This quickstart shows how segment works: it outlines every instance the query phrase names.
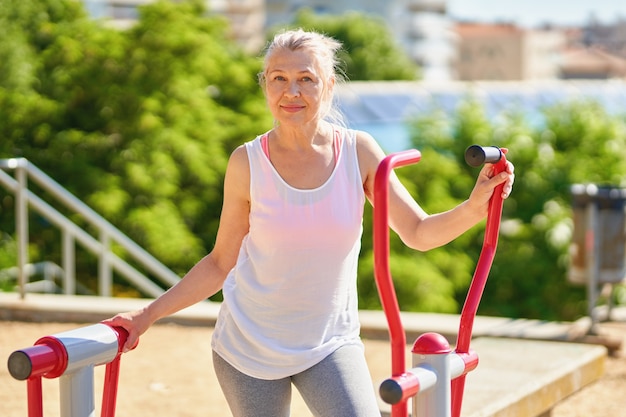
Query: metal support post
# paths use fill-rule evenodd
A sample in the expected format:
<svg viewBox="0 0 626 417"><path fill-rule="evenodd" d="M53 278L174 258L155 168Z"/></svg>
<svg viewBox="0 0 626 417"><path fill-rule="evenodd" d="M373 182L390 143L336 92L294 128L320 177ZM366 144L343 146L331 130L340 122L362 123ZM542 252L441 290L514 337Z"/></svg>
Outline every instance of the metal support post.
<svg viewBox="0 0 626 417"><path fill-rule="evenodd" d="M443 335L435 333L425 333L417 339L412 349L414 369L425 367L432 370L436 378L436 383L427 385L420 383L420 390L414 398L413 403L413 416L426 417L452 417L452 394L451 381L465 375L476 368L478 363L478 356L473 350L466 354L462 354L452 351L448 342Z"/></svg>
<svg viewBox="0 0 626 417"><path fill-rule="evenodd" d="M450 359L452 351L446 339L441 335L432 333L428 333L419 337L416 341L413 348L413 366L425 364L432 368L437 377L437 383L430 389L420 391L413 401L413 415L422 417L451 417L451 380Z"/></svg>
<svg viewBox="0 0 626 417"><path fill-rule="evenodd" d="M27 162L23 159L15 159L15 163L17 187L15 194L16 197L15 208L17 243L18 279L20 298L24 300L26 293L26 286L29 277L26 271L26 266L29 262L28 258L28 240L29 242L28 219L27 184L27 172L23 165Z"/></svg>
<svg viewBox="0 0 626 417"><path fill-rule="evenodd" d="M597 326L599 321L597 316L597 312L595 307L598 299L598 289L600 273L599 256L599 247L600 245L598 233L598 208L596 203L592 201L588 203L585 210L587 227L586 228L585 245L587 276L587 287L588 309L589 316L591 320L590 334L597 334Z"/></svg>

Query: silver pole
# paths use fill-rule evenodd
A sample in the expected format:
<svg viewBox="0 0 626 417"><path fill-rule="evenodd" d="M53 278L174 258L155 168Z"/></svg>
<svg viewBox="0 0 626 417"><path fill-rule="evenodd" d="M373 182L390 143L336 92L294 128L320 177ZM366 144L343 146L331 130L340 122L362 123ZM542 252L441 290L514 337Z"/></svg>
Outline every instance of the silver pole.
<svg viewBox="0 0 626 417"><path fill-rule="evenodd" d="M587 204L586 213L587 217L586 244L586 257L587 279L588 310L591 321L590 333L595 335L598 321L597 312L595 308L598 297L598 283L600 271L599 259L600 234L598 222L598 208L595 202L591 201Z"/></svg>
<svg viewBox="0 0 626 417"><path fill-rule="evenodd" d="M101 229L100 234L101 252L99 258L99 288L100 296L110 297L112 293L112 273L108 255L110 251L110 235Z"/></svg>
<svg viewBox="0 0 626 417"><path fill-rule="evenodd" d="M60 408L61 416L70 417L95 417L94 380L94 365L89 365L69 374L62 375L59 380L60 404Z"/></svg>
<svg viewBox="0 0 626 417"><path fill-rule="evenodd" d="M62 264L63 262L64 279L63 286L64 294L69 295L76 295L75 264L75 241L72 235L65 229L63 229L62 246L63 257Z"/></svg>
<svg viewBox="0 0 626 417"><path fill-rule="evenodd" d="M28 279L25 267L28 263L28 217L27 194L27 175L26 170L23 164L19 163L16 167L16 177L18 185L16 192L15 214L16 218L17 251L18 273L18 282L20 298L24 300L26 293L26 286Z"/></svg>

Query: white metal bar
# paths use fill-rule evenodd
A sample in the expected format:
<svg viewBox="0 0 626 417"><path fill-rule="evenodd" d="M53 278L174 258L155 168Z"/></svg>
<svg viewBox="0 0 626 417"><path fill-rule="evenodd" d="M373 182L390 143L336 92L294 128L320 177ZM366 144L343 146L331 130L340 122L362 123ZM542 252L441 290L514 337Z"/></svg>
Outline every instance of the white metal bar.
<svg viewBox="0 0 626 417"><path fill-rule="evenodd" d="M94 384L94 367L110 362L117 356L119 348L117 334L108 326L100 323L56 334L53 337L61 342L67 353L68 362L66 370L59 380L60 393L61 417L95 417Z"/></svg>
<svg viewBox="0 0 626 417"><path fill-rule="evenodd" d="M100 239L101 247L99 259L99 291L101 296L109 297L112 293L112 273L108 255L110 252L110 239L109 234L102 230L100 231Z"/></svg>
<svg viewBox="0 0 626 417"><path fill-rule="evenodd" d="M73 236L63 228L62 235L62 250L63 256L62 263L64 271L65 271L63 288L65 295L72 295L76 293L75 259L75 242Z"/></svg>
<svg viewBox="0 0 626 417"><path fill-rule="evenodd" d="M59 379L60 409L61 416L68 417L95 417L94 380L94 366L86 366L72 373L62 375Z"/></svg>
<svg viewBox="0 0 626 417"><path fill-rule="evenodd" d="M18 166L16 169L16 177L18 186L15 193L16 200L15 203L15 215L16 223L17 245L18 277L18 281L20 292L20 298L25 299L25 288L28 281L28 277L24 270L25 266L29 262L28 255L28 209L26 192L27 186L27 174L25 170Z"/></svg>
<svg viewBox="0 0 626 417"><path fill-rule="evenodd" d="M451 381L456 378L464 374L466 365L462 357L458 354L454 352L439 354L413 354L413 369L407 371L417 376L419 380L420 390L413 399L413 404L412 415L423 417L451 417Z"/></svg>

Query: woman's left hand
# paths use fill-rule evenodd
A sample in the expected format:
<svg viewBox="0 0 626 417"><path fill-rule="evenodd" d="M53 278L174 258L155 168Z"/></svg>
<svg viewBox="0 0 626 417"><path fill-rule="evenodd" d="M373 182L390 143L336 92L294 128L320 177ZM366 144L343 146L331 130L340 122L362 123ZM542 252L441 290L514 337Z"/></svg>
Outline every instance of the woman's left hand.
<svg viewBox="0 0 626 417"><path fill-rule="evenodd" d="M493 194L495 189L498 185L503 184L502 197L504 200L511 194L515 178L514 169L514 165L508 160L505 170L494 176L494 164L485 164L478 175L475 185L469 197L469 203L472 207L483 215L487 214L489 201ZM509 151L505 148L500 149L505 154Z"/></svg>

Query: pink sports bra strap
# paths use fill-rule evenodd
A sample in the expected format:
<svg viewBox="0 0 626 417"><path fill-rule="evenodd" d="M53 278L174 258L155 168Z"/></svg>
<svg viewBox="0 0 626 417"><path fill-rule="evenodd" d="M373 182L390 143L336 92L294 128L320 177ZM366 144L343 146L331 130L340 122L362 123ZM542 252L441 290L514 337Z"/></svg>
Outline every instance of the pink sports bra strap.
<svg viewBox="0 0 626 417"><path fill-rule="evenodd" d="M341 136L339 130L335 130L335 135L333 145L335 163L337 163L338 158L341 145ZM269 160L270 157L268 139L268 134L264 134L261 138L261 144L263 151Z"/></svg>
<svg viewBox="0 0 626 417"><path fill-rule="evenodd" d="M261 138L261 144L263 151L269 160L269 151L268 138L268 134L264 134Z"/></svg>

